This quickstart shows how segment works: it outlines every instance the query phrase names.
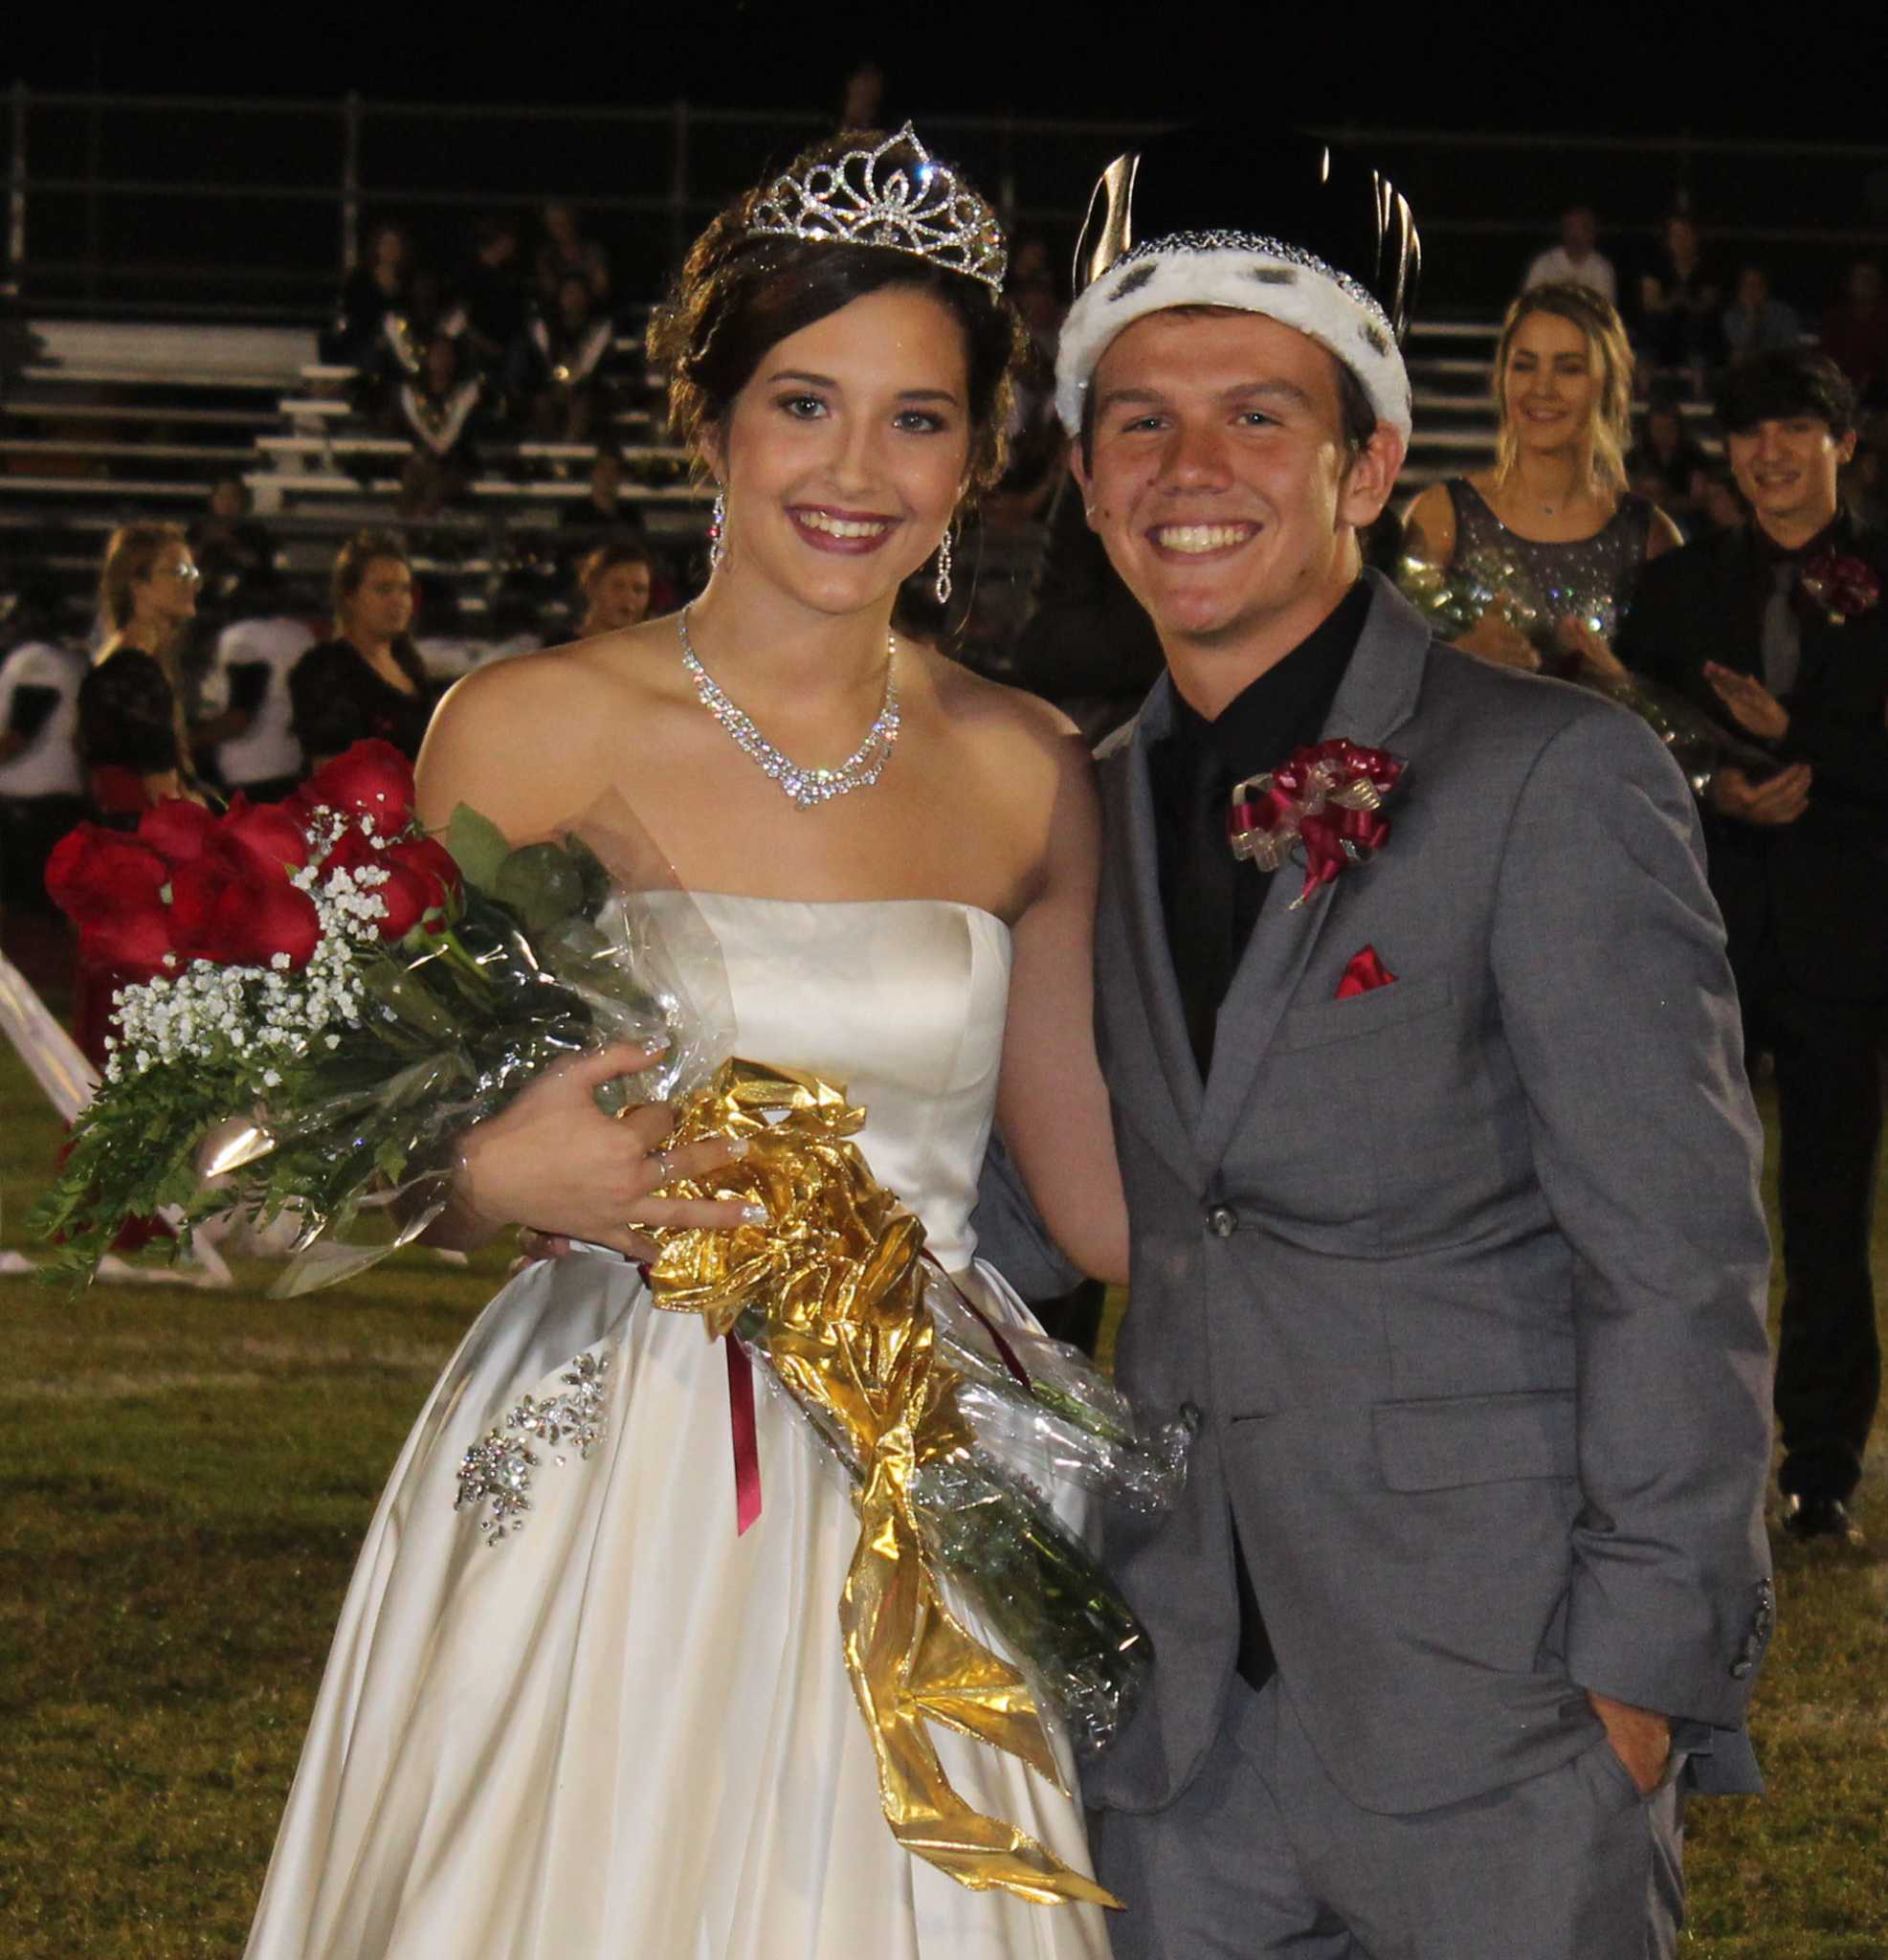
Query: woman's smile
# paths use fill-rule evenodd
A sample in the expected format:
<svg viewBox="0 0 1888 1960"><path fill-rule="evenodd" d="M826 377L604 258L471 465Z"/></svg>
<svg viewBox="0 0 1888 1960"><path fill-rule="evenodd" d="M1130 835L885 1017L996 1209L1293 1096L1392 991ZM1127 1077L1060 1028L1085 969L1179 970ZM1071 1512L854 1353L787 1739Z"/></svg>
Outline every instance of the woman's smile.
<svg viewBox="0 0 1888 1960"><path fill-rule="evenodd" d="M831 506L800 504L788 506L788 514L804 543L815 549L850 555L869 554L880 548L898 528L899 520L883 515Z"/></svg>

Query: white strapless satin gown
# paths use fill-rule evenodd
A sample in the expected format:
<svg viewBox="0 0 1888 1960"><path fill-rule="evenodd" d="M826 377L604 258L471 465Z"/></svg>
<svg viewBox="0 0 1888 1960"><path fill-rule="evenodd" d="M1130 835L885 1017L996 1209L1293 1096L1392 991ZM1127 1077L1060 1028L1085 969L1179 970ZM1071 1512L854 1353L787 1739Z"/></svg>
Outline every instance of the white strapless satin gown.
<svg viewBox="0 0 1888 1960"><path fill-rule="evenodd" d="M371 1525L346 1600L247 1951L251 1960L1106 1960L1101 1911L971 1892L897 1847L881 1815L873 1756L841 1659L836 1606L858 1531L846 1478L778 1397L757 1393L764 1512L737 1538L725 1357L696 1319L654 1310L632 1266L585 1255L530 1267L501 1291L470 1329L404 1449ZM698 902L723 947L744 1056L807 1067L846 1084L870 1120L857 1139L876 1175L919 1213L941 1262L971 1277L993 1314L1014 1320L1025 1310L973 1254L968 1219L991 1120L1011 968L1009 933L993 915L942 901L797 903L703 895ZM606 1433L589 1460L540 1454L527 1529L489 1547L473 1513L454 1511L459 1458L528 1392L550 1394L574 1356L611 1349ZM956 1789L977 1808L1020 1824L1078 1871L1091 1871L1078 1805L1010 1758L940 1728L935 1740Z"/></svg>

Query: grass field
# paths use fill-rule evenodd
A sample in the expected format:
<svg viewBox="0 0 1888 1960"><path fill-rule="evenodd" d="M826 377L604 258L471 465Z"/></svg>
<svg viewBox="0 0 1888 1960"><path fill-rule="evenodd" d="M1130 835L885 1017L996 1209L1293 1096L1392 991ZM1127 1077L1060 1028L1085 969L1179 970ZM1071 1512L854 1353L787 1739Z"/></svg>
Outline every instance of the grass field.
<svg viewBox="0 0 1888 1960"><path fill-rule="evenodd" d="M10 1960L152 1960L239 1953L353 1555L387 1471L433 1375L502 1269L496 1254L458 1271L423 1255L404 1255L356 1283L289 1303L266 1300L270 1267L246 1266L233 1294L126 1286L96 1289L76 1305L24 1279L0 1282L0 1952ZM1881 1960L1888 1949L1888 1514L1878 1456L1860 1513L1873 1549L1853 1559L1779 1548L1780 1624L1752 1723L1772 1786L1768 1800L1700 1803L1692 1808L1690 1954L1708 1960ZM11 1054L0 1054L0 1240L22 1247L24 1211L57 1143L56 1128Z"/></svg>

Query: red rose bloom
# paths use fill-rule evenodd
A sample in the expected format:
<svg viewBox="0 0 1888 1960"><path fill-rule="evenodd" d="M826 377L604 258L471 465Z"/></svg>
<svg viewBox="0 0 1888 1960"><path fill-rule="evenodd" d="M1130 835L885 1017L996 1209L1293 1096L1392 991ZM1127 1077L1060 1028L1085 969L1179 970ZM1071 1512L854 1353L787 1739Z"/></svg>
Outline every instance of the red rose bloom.
<svg viewBox="0 0 1888 1960"><path fill-rule="evenodd" d="M413 816L414 784L412 767L392 744L377 739L359 742L313 774L297 794L303 808L322 806L365 817L379 835L391 837L409 826Z"/></svg>
<svg viewBox="0 0 1888 1960"><path fill-rule="evenodd" d="M397 864L388 862L388 880L374 889L386 909L377 924L378 934L384 942L397 942L419 924L429 909L430 888L426 880Z"/></svg>
<svg viewBox="0 0 1888 1960"><path fill-rule="evenodd" d="M320 868L320 880L324 883L329 873L341 869L354 874L365 866L380 864L384 859L384 847L357 821L349 824L333 845Z"/></svg>
<svg viewBox="0 0 1888 1960"><path fill-rule="evenodd" d="M95 824L84 822L61 838L49 857L45 877L46 892L81 929L107 921L121 909L142 909L160 902L160 894L168 875L164 858L145 845Z"/></svg>
<svg viewBox="0 0 1888 1960"><path fill-rule="evenodd" d="M218 899L210 935L218 950L210 956L233 964L269 968L278 954L286 955L289 969L303 969L312 957L321 934L319 916L311 897L284 880L251 884L232 883Z"/></svg>
<svg viewBox="0 0 1888 1960"><path fill-rule="evenodd" d="M269 967L276 953L285 953L293 969L306 966L320 938L319 915L311 898L289 881L285 874L231 847L175 870L171 881L170 924L179 955L224 964Z"/></svg>
<svg viewBox="0 0 1888 1960"><path fill-rule="evenodd" d="M157 852L170 865L192 861L203 854L216 829L216 820L205 807L188 798L167 798L147 809L139 819L137 840Z"/></svg>
<svg viewBox="0 0 1888 1960"><path fill-rule="evenodd" d="M217 844L223 851L233 852L263 875L280 875L289 867L300 868L308 862L310 844L300 819L282 804L253 805L238 791L223 820L214 828Z"/></svg>
<svg viewBox="0 0 1888 1960"><path fill-rule="evenodd" d="M122 906L105 918L82 928L78 949L84 963L116 968L127 982L142 982L167 970L165 958L175 951L168 909L160 902Z"/></svg>
<svg viewBox="0 0 1888 1960"><path fill-rule="evenodd" d="M387 909L377 926L383 941L398 942L424 920L441 911L458 883L456 866L442 847L423 836L399 840L374 856L389 876L376 890Z"/></svg>
<svg viewBox="0 0 1888 1960"><path fill-rule="evenodd" d="M321 868L323 880L330 870L344 870L352 874L370 867L387 871L387 880L367 887L385 903L386 913L376 924L380 938L390 943L402 939L430 914L440 911L459 886L458 869L448 852L431 838L412 835L383 844L356 823L342 835Z"/></svg>
<svg viewBox="0 0 1888 1960"><path fill-rule="evenodd" d="M430 888L429 908L444 906L460 888L460 876L456 862L446 849L433 838L426 835L417 835L402 839L390 846L386 856L405 872L423 880Z"/></svg>
<svg viewBox="0 0 1888 1960"><path fill-rule="evenodd" d="M268 967L277 953L286 953L291 969L307 965L320 939L319 916L311 898L282 878L246 875L240 867L207 860L178 869L172 884L171 926L180 955L221 964Z"/></svg>

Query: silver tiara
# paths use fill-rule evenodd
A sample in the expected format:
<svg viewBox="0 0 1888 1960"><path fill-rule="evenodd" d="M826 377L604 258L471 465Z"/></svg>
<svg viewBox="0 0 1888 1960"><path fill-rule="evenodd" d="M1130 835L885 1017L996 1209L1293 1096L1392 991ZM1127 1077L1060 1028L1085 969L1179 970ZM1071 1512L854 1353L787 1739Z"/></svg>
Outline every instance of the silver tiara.
<svg viewBox="0 0 1888 1960"><path fill-rule="evenodd" d="M896 249L978 279L1000 293L1009 268L1006 239L992 209L944 163L933 160L908 122L875 148L849 151L834 161L815 164L799 176L784 172L764 191L754 207L748 233ZM897 164L885 165L891 152L901 152Z"/></svg>

